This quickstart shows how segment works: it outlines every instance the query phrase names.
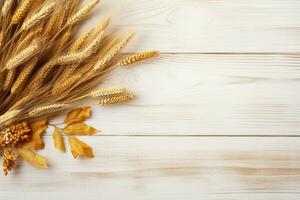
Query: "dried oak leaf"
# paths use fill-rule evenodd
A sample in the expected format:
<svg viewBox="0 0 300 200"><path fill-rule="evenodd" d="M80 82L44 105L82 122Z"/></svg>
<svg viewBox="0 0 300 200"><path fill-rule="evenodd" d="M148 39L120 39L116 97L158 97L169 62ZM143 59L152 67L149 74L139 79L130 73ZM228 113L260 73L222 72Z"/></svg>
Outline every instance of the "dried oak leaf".
<svg viewBox="0 0 300 200"><path fill-rule="evenodd" d="M69 143L71 148L71 152L73 156L75 159L79 156L83 156L90 157L90 158L94 157L93 151L91 147L85 143L81 141L78 138L71 136L69 138Z"/></svg>
<svg viewBox="0 0 300 200"><path fill-rule="evenodd" d="M96 129L84 123L76 123L68 125L64 128L63 129L64 133L68 134L69 135L92 135L96 133L97 131Z"/></svg>
<svg viewBox="0 0 300 200"><path fill-rule="evenodd" d="M60 150L64 152L66 151L64 140L63 136L59 129L57 128L55 128L55 129L52 136L53 138L54 144L56 149Z"/></svg>
<svg viewBox="0 0 300 200"><path fill-rule="evenodd" d="M64 121L67 124L71 124L75 123L82 122L91 117L91 107L89 106L85 107L83 107L75 109L69 112L66 117Z"/></svg>
<svg viewBox="0 0 300 200"><path fill-rule="evenodd" d="M32 135L30 140L22 146L25 148L38 150L39 149L43 149L44 147L44 142L42 138L42 136L45 131L48 127L48 120L46 119L42 119L44 120L39 120L34 122L29 125L31 130L31 135Z"/></svg>
<svg viewBox="0 0 300 200"><path fill-rule="evenodd" d="M32 165L33 165L40 168L48 168L47 163L45 158L37 154L32 150L24 148L19 148L18 151L20 156L26 161Z"/></svg>

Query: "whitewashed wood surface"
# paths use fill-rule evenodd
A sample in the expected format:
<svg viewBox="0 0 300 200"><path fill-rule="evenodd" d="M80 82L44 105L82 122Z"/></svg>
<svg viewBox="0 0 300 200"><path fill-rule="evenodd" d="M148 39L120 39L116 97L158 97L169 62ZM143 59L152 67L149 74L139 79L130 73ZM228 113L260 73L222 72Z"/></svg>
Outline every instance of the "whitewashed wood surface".
<svg viewBox="0 0 300 200"><path fill-rule="evenodd" d="M93 147L96 157L92 159L84 159L74 160L70 153L62 154L54 149L50 130L45 134L46 150L38 152L47 158L50 166L48 170L37 169L23 162L18 164L18 168L8 176L0 178L0 199L27 200L45 199L130 200L204 199L213 200L233 200L250 199L267 200L300 200L300 17L300 0L124 0L103 0L96 14L85 27L95 25L107 16L112 16L114 30L123 29L136 32L136 37L124 53L153 49L161 50L162 54L159 58L125 69L117 70L103 86L126 86L135 92L139 98L125 105L105 107L93 106L94 114L89 124L101 129L100 133L94 136L81 138Z"/></svg>

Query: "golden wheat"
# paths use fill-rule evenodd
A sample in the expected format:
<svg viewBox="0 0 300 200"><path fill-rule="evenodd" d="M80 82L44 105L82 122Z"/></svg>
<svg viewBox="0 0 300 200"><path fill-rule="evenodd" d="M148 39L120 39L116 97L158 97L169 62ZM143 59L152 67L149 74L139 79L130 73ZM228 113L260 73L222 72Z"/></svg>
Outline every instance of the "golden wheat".
<svg viewBox="0 0 300 200"><path fill-rule="evenodd" d="M120 60L121 55L117 55L129 41L132 35L124 37L115 31L106 32L111 18L104 19L95 27L80 35L77 39L73 39L80 28L80 22L86 19L100 0L90 0L87 5L79 8L81 0L0 0L0 103L0 147L7 148L19 148L16 144L21 145L30 145L36 138L32 137L36 130L42 131L42 127L36 127L32 124L41 119L50 119L54 116L65 111L86 98L99 98L99 104L106 105L120 103L134 98L133 94L125 88L108 88L94 89L107 77L108 73L119 66L123 66L141 61L159 54L155 51L131 55ZM3 164L5 174L12 169L16 159L13 154L14 149L0 153L4 158ZM20 122L28 122L28 127L19 127ZM11 129L12 131L5 131Z"/></svg>
<svg viewBox="0 0 300 200"><path fill-rule="evenodd" d="M36 13L27 19L26 18L21 28L21 30L28 30L35 26L47 17L48 17L53 10L56 4L56 2L52 2L44 7Z"/></svg>
<svg viewBox="0 0 300 200"><path fill-rule="evenodd" d="M61 19L60 27L58 28L62 29L65 25L67 22L71 9L72 5L72 1L67 1L65 6L63 8L63 13Z"/></svg>
<svg viewBox="0 0 300 200"><path fill-rule="evenodd" d="M86 32L82 33L78 39L71 45L70 50L72 52L76 51L82 48L82 47L86 42L94 30L95 29L91 29Z"/></svg>
<svg viewBox="0 0 300 200"><path fill-rule="evenodd" d="M64 33L62 37L61 38L61 39L57 45L53 48L53 52L57 54L58 53L65 49L67 44L68 44L72 36L72 32L70 31L66 31L68 32Z"/></svg>
<svg viewBox="0 0 300 200"><path fill-rule="evenodd" d="M100 44L103 38L104 34L103 30L102 32L99 33L93 41L91 41L91 42L83 51L89 56L96 52L97 51Z"/></svg>
<svg viewBox="0 0 300 200"><path fill-rule="evenodd" d="M13 69L17 67L31 58L38 53L41 47L38 41L34 41L31 45L26 48L18 53L16 56L14 56L8 60L4 66L4 68L9 70Z"/></svg>
<svg viewBox="0 0 300 200"><path fill-rule="evenodd" d="M1 30L0 35L0 49L1 49L4 43L4 34Z"/></svg>
<svg viewBox="0 0 300 200"><path fill-rule="evenodd" d="M3 91L7 91L14 80L15 75L16 71L16 69L10 69L12 70L8 70L4 81L3 88L2 86Z"/></svg>
<svg viewBox="0 0 300 200"><path fill-rule="evenodd" d="M92 0L90 3L85 6L72 16L69 18L66 24L68 26L73 25L80 21L86 16L90 13L90 11L101 1L99 0Z"/></svg>
<svg viewBox="0 0 300 200"><path fill-rule="evenodd" d="M24 83L29 77L33 70L38 60L37 58L33 58L24 68L19 75L13 85L11 89L11 93L14 94Z"/></svg>
<svg viewBox="0 0 300 200"><path fill-rule="evenodd" d="M89 96L92 97L104 97L108 96L117 95L128 92L128 89L126 88L104 88L102 89L98 89L91 92L90 92Z"/></svg>
<svg viewBox="0 0 300 200"><path fill-rule="evenodd" d="M109 97L102 99L100 99L98 103L102 105L109 105L113 104L122 103L122 102L134 99L135 96L132 94L126 94L122 95L113 97Z"/></svg>
<svg viewBox="0 0 300 200"><path fill-rule="evenodd" d="M110 22L110 18L105 19L101 24L100 22L100 24L96 29L94 33L95 35L99 34L99 33L104 31L108 26Z"/></svg>
<svg viewBox="0 0 300 200"><path fill-rule="evenodd" d="M11 8L14 1L15 0L6 0L3 5L2 8L1 12L3 17L6 17L8 13Z"/></svg>
<svg viewBox="0 0 300 200"><path fill-rule="evenodd" d="M93 69L96 70L100 69L101 67L107 63L122 49L129 41L133 36L133 34L130 35L120 42L113 47L112 48L103 58L94 65Z"/></svg>
<svg viewBox="0 0 300 200"><path fill-rule="evenodd" d="M43 114L50 112L54 112L59 110L65 107L67 107L67 104L61 103L57 103L55 104L51 104L40 106L38 106L34 108L30 111L29 110L28 115L31 117L35 117L40 115Z"/></svg>
<svg viewBox="0 0 300 200"><path fill-rule="evenodd" d="M20 5L15 12L12 18L12 23L15 24L19 23L20 22L24 19L25 15L31 6L34 1L35 0L23 0Z"/></svg>
<svg viewBox="0 0 300 200"><path fill-rule="evenodd" d="M10 110L5 113L4 114L0 116L0 125L4 124L5 123L10 120L11 120L19 114L20 114L21 110L15 109L14 110Z"/></svg>
<svg viewBox="0 0 300 200"><path fill-rule="evenodd" d="M68 89L83 76L80 74L76 74L78 75L75 75L71 77L59 84L55 86L52 90L52 95L57 95L61 94Z"/></svg>
<svg viewBox="0 0 300 200"><path fill-rule="evenodd" d="M142 61L146 59L147 59L158 56L159 54L159 52L157 51L148 51L146 52L138 53L127 57L119 61L118 60L117 66L125 66Z"/></svg>

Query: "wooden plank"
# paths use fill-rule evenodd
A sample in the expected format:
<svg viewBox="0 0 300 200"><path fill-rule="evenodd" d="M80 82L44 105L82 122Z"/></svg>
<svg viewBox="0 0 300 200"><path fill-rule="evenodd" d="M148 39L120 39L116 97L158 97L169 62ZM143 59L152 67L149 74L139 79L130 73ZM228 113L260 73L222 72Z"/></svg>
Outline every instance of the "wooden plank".
<svg viewBox="0 0 300 200"><path fill-rule="evenodd" d="M191 52L195 53L218 52L252 52L256 53L261 52L300 52L300 2L297 0L287 0L283 1L279 0L212 0L208 1L182 0L141 0L137 1L133 0L105 0L99 8L96 16L86 26L98 24L100 19L108 16L112 16L115 28L130 30L137 33L136 38L130 47L126 51L135 52L139 50L157 49L163 52L175 52L184 53Z"/></svg>
<svg viewBox="0 0 300 200"><path fill-rule="evenodd" d="M296 55L214 55L198 54L200 55L162 55L160 59L147 62L135 67L118 69L102 87L127 87L136 92L138 99L125 105L104 107L94 106L94 115L89 123L103 130L101 134L116 135L248 135L300 135L300 97L297 92L300 88L300 73L299 68L300 56ZM63 120L58 118L57 123Z"/></svg>
<svg viewBox="0 0 300 200"><path fill-rule="evenodd" d="M188 199L195 200L200 198L209 199L249 199L249 197L263 199L299 199L300 169L300 138L287 138L207 137L108 137L80 137L93 147L96 157L91 160L81 159L77 161L72 159L70 153L64 155L54 149L51 137L46 137L46 150L39 153L47 157L51 167L46 171L34 168L22 162L16 172L0 179L0 199L29 199L33 200L42 198L46 200L55 198L90 199L135 199Z"/></svg>

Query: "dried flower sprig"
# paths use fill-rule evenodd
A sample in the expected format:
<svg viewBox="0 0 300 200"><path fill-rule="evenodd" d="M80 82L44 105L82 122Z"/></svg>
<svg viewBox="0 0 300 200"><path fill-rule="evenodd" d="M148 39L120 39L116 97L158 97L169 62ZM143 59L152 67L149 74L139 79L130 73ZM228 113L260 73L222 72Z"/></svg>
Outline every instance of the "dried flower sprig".
<svg viewBox="0 0 300 200"><path fill-rule="evenodd" d="M91 108L87 107L74 109L69 112L65 120L66 127L58 127L49 123L49 119L68 110L84 99L89 98L98 99L100 105L111 105L134 99L135 95L125 88L106 88L94 89L102 82L113 69L135 63L158 55L158 51L152 51L125 56L119 55L120 51L125 47L133 36L133 34L123 35L107 30L111 18L103 20L99 25L88 30L76 38L77 32L81 23L89 16L100 0L91 0L80 8L81 0L69 0L65 1L51 0L24 0L20 1L14 0L0 0L0 106L0 144L2 159L3 171L5 175L12 170L18 158L22 158L33 165L42 168L47 168L47 160L34 151L44 147L42 136L48 125L55 127L53 138L55 147L62 151L66 151L64 138L67 137L74 159L79 156L94 157L91 146L76 138L81 135L92 135L96 133L96 129L84 123L85 120L91 117Z"/></svg>

